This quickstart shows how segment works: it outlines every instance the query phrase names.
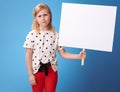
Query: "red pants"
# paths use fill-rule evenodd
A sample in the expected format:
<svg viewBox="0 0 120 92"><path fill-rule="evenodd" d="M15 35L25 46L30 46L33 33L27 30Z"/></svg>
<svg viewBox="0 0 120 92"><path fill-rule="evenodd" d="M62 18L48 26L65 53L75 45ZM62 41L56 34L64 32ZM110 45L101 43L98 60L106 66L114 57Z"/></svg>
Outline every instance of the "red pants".
<svg viewBox="0 0 120 92"><path fill-rule="evenodd" d="M33 92L55 92L57 83L57 80L58 76L56 71L55 73L51 67L50 65L48 68L48 74L46 77L43 71L42 72L38 72L35 74L34 74L36 79L37 85L33 85L32 88Z"/></svg>

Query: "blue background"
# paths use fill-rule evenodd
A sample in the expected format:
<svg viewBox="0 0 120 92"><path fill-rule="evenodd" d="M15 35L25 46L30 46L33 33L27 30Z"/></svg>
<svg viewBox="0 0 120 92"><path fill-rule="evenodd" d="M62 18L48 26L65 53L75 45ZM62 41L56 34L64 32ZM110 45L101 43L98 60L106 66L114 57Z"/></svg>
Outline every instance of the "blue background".
<svg viewBox="0 0 120 92"><path fill-rule="evenodd" d="M115 31L113 48L113 52L104 52L100 51L86 50L87 54L87 58L85 61L85 65L83 66L79 65L82 63L78 60L66 60L64 59L57 53L59 68L59 78L57 88L57 92L120 92L120 0L0 0L0 92L31 92L31 87L29 83L28 78L25 61L25 49L22 47L26 36L27 34L31 29L31 25L33 20L32 11L35 6L39 3L44 3L48 4L51 9L53 16L53 23L58 33L59 29L60 20L61 8L62 2L76 3L85 4L109 5L113 6L117 6L117 13ZM66 48L66 51L74 53L78 53L82 50L81 49L73 48Z"/></svg>

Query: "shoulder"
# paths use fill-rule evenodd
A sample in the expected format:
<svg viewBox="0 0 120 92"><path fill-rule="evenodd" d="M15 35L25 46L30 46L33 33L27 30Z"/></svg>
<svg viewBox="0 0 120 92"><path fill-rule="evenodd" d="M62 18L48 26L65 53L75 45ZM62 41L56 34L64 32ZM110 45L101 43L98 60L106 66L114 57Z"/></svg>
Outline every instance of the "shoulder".
<svg viewBox="0 0 120 92"><path fill-rule="evenodd" d="M36 36L36 34L34 30L30 30L32 31L29 31L26 37L26 39L31 39L31 40L35 38Z"/></svg>
<svg viewBox="0 0 120 92"><path fill-rule="evenodd" d="M55 30L55 34L58 34L57 30L56 32Z"/></svg>
<svg viewBox="0 0 120 92"><path fill-rule="evenodd" d="M36 34L34 30L32 30L28 32L28 36L36 36Z"/></svg>
<svg viewBox="0 0 120 92"><path fill-rule="evenodd" d="M54 31L54 32L49 31L50 35L57 37L58 37L58 32Z"/></svg>
<svg viewBox="0 0 120 92"><path fill-rule="evenodd" d="M55 34L58 38L59 34L59 33L55 31Z"/></svg>
<svg viewBox="0 0 120 92"><path fill-rule="evenodd" d="M30 30L28 34L32 35L36 35L35 31L33 30L31 30L31 32Z"/></svg>

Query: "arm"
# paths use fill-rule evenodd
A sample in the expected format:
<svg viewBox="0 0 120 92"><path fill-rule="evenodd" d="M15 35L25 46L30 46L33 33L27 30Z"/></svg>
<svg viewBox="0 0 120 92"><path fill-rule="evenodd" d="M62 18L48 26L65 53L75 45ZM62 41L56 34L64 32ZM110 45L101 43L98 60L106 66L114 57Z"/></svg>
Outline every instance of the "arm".
<svg viewBox="0 0 120 92"><path fill-rule="evenodd" d="M29 78L29 82L30 80L31 85L35 85L36 83L35 78L33 74L32 67L32 49L28 48L26 50L26 65L28 72Z"/></svg>
<svg viewBox="0 0 120 92"><path fill-rule="evenodd" d="M28 74L29 76L33 74L32 71L32 49L27 48L26 51L26 64L28 72Z"/></svg>
<svg viewBox="0 0 120 92"><path fill-rule="evenodd" d="M79 54L74 54L67 52L63 49L61 50L59 50L60 55L64 58L67 59L76 59L81 60L83 57L85 60L86 56L86 52L81 51Z"/></svg>

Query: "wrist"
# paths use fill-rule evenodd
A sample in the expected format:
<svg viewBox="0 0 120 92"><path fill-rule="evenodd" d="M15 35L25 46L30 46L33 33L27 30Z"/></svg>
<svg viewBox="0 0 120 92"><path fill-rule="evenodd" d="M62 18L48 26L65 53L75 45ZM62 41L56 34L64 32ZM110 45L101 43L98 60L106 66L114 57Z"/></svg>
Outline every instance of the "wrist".
<svg viewBox="0 0 120 92"><path fill-rule="evenodd" d="M81 55L79 54L77 54L77 59L80 60L81 60Z"/></svg>
<svg viewBox="0 0 120 92"><path fill-rule="evenodd" d="M27 76L32 76L34 74L31 72L27 74L29 75Z"/></svg>

